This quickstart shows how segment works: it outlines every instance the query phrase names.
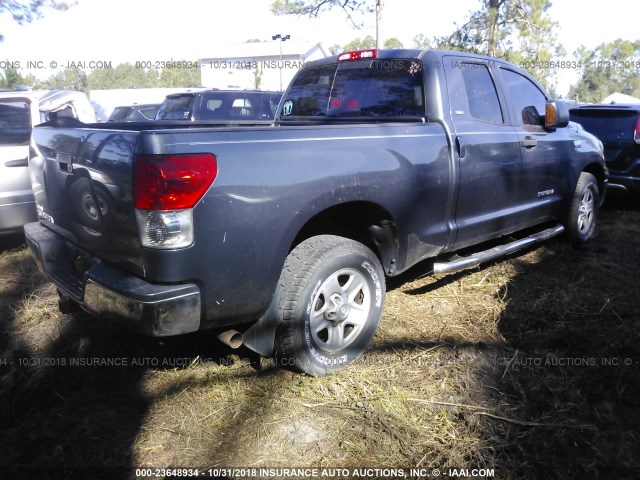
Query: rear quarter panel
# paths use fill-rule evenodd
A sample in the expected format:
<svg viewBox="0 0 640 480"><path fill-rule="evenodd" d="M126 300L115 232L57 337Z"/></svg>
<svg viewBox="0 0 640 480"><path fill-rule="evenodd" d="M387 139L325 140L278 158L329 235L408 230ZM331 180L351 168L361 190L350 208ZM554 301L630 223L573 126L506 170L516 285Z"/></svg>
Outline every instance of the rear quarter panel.
<svg viewBox="0 0 640 480"><path fill-rule="evenodd" d="M188 132L141 135L139 149L147 153L213 152L217 157L219 171L215 182L194 210L196 242L192 247L178 251L142 250L144 270L148 280L169 282L189 280L201 285L206 307L204 326L215 326L253 320L266 309L271 300L285 259L297 234L309 220L331 206L353 202L370 202L381 206L398 225L401 251L398 267L400 271L421 256L429 256L441 250L448 238L444 207L450 185L448 144L442 128L436 124L285 127L245 129L224 129L213 132Z"/></svg>

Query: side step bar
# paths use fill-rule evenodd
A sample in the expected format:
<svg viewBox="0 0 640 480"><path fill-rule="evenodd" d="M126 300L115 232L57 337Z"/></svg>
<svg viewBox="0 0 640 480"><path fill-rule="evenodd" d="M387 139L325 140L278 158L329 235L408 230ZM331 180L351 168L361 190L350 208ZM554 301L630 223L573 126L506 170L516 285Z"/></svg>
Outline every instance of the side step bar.
<svg viewBox="0 0 640 480"><path fill-rule="evenodd" d="M447 262L434 263L433 268L433 273L448 273L464 269L478 265L502 256L507 255L527 247L533 244L543 241L560 234L564 231L563 225L558 225L507 244L498 246L463 257L457 258Z"/></svg>

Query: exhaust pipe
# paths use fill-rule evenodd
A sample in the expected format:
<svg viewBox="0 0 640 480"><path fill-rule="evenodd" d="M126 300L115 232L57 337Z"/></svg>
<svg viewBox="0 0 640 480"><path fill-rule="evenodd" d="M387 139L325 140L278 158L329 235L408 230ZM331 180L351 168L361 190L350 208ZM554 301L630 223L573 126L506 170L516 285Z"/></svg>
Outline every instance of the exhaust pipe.
<svg viewBox="0 0 640 480"><path fill-rule="evenodd" d="M241 333L235 330L229 330L221 333L217 335L217 339L222 343L228 346L233 349L237 349L242 345L243 341L243 337Z"/></svg>

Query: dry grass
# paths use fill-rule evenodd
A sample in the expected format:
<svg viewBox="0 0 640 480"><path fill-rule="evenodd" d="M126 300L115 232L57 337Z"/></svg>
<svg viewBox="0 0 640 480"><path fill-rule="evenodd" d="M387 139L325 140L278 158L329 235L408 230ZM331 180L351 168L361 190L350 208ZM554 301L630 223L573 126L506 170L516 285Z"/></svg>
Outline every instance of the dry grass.
<svg viewBox="0 0 640 480"><path fill-rule="evenodd" d="M639 345L640 319L640 207L626 207L619 203L603 211L599 238L579 251L558 240L518 256L465 273L421 278L419 268L391 282L382 325L365 357L338 375L315 379L276 368L269 360L259 371L244 351L229 351L200 334L163 342L132 335L82 314L67 317L57 312L55 292L40 276L24 248L5 248L0 255L1 335L0 348L0 462L10 478L25 478L30 474L43 478L135 478L136 467L317 467L322 468L399 467L493 469L499 479L633 478L640 469L640 349ZM127 366L99 364L108 360Z"/></svg>

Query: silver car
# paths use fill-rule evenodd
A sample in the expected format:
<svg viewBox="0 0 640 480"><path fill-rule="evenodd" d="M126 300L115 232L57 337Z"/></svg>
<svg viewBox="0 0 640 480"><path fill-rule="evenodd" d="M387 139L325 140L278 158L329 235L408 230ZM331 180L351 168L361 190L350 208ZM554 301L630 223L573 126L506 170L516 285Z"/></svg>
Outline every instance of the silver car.
<svg viewBox="0 0 640 480"><path fill-rule="evenodd" d="M28 162L32 126L62 116L70 116L86 122L95 122L95 115L87 96L80 92L53 90L51 91L5 92L0 93L0 235L17 233L21 232L24 224L37 220L37 213L29 175Z"/></svg>

